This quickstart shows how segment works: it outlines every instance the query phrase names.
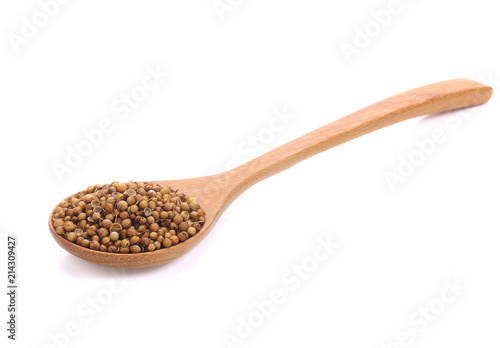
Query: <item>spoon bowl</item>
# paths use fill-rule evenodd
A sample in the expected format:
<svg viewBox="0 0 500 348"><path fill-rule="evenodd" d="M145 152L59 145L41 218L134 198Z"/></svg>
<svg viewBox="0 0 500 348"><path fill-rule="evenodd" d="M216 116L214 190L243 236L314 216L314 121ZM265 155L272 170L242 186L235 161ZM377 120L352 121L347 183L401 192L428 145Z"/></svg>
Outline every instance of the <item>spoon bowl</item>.
<svg viewBox="0 0 500 348"><path fill-rule="evenodd" d="M113 267L126 268L142 268L155 266L165 263L181 256L189 251L199 243L211 230L229 203L224 206L223 202L228 193L222 187L218 186L221 181L226 179L221 174L206 177L182 180L162 181L149 181L150 183L162 186L170 185L174 189L187 193L191 196L195 196L205 212L205 221L201 229L197 234L183 242L168 248L164 248L153 252L131 254L110 253L98 251L83 247L69 241L65 238L57 234L52 218L55 208L50 215L49 222L49 228L53 237L61 247L72 254L85 260L96 264Z"/></svg>
<svg viewBox="0 0 500 348"><path fill-rule="evenodd" d="M70 253L87 261L100 265L123 268L142 268L160 265L183 255L195 247L213 228L227 207L244 191L258 182L282 171L316 154L373 131L414 117L482 104L489 100L492 95L492 88L475 81L464 79L454 79L424 86L390 97L335 121L296 139L236 168L222 173L204 177L181 180L148 181L161 186L168 186L195 197L205 212L205 222L199 232L185 241L173 246L151 252L132 254L111 253L92 250L78 245L57 234L52 219L55 207L49 218L49 228L52 236L61 247Z"/></svg>

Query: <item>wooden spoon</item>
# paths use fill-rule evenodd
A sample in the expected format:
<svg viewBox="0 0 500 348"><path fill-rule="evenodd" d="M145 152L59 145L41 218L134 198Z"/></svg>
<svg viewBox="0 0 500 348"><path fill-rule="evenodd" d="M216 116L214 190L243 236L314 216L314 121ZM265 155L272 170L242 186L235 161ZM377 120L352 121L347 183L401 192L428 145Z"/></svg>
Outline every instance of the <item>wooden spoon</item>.
<svg viewBox="0 0 500 348"><path fill-rule="evenodd" d="M244 191L258 182L282 171L309 157L355 138L384 127L418 116L481 104L489 100L492 95L492 88L475 81L464 79L453 79L424 86L390 97L333 122L298 138L232 170L211 176L181 180L151 181L155 184L168 185L190 196L196 196L200 205L206 212L206 220L201 230L194 236L183 242L171 247L151 252L132 254L109 253L91 250L70 242L56 233L52 219L53 211L49 220L49 227L52 235L59 245L67 251L85 260L101 265L124 268L144 268L162 264L181 256L197 245L212 229L227 207Z"/></svg>

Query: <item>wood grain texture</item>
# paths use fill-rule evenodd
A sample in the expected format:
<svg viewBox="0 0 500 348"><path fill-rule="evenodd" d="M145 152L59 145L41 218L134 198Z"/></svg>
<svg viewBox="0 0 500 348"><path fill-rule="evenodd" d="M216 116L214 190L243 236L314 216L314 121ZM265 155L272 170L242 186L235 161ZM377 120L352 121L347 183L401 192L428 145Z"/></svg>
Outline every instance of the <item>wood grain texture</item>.
<svg viewBox="0 0 500 348"><path fill-rule="evenodd" d="M49 219L49 227L52 235L60 246L69 252L85 260L105 266L125 268L141 268L159 265L184 255L199 243L212 229L226 208L243 192L256 183L288 168L309 157L363 135L384 127L418 116L482 104L489 100L492 95L492 88L475 81L464 79L453 79L424 86L390 97L333 122L296 139L232 170L211 176L181 180L150 181L160 185L168 185L190 196L196 196L201 206L206 211L206 220L202 230L193 237L184 242L166 249L150 252L134 254L115 254L96 251L81 247L56 234L52 219L53 211Z"/></svg>

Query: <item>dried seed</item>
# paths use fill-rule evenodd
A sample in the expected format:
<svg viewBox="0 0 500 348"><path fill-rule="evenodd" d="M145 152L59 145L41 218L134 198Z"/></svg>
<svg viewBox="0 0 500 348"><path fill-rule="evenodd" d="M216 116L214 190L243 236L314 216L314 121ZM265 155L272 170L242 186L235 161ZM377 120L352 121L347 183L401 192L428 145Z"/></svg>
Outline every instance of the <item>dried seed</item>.
<svg viewBox="0 0 500 348"><path fill-rule="evenodd" d="M140 253L142 251L141 247L137 245L134 245L130 247L130 251L133 253Z"/></svg>
<svg viewBox="0 0 500 348"><path fill-rule="evenodd" d="M110 240L114 242L118 240L119 238L119 233L115 231L113 232L111 232L109 236Z"/></svg>
<svg viewBox="0 0 500 348"><path fill-rule="evenodd" d="M52 217L53 224L56 233L64 237L69 241L83 247L88 247L94 250L113 253L127 253L150 252L181 243L194 236L200 231L205 221L205 213L201 208L195 197L187 196L181 192L172 190L168 185L163 187L149 183L135 182L124 183L114 182L108 185L93 185L62 202L57 206Z"/></svg>
<svg viewBox="0 0 500 348"><path fill-rule="evenodd" d="M110 227L110 229L109 227L110 232L120 232L122 229L122 225L118 223L113 223Z"/></svg>

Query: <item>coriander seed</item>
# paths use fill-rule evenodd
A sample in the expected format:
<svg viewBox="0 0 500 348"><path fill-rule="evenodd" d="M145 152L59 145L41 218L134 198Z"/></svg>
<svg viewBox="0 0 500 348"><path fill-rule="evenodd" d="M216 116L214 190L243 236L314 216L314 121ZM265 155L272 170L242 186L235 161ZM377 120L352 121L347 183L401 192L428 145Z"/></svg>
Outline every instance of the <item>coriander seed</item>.
<svg viewBox="0 0 500 348"><path fill-rule="evenodd" d="M119 233L115 231L113 232L111 232L109 236L110 240L114 242L118 240L119 238Z"/></svg>
<svg viewBox="0 0 500 348"><path fill-rule="evenodd" d="M194 236L197 232L197 230L193 227L189 227L187 230L187 232L190 237Z"/></svg>
<svg viewBox="0 0 500 348"><path fill-rule="evenodd" d="M137 245L134 245L130 247L130 251L133 253L140 253L142 251L141 247Z"/></svg>
<svg viewBox="0 0 500 348"><path fill-rule="evenodd" d="M121 226L126 229L130 227L131 227L132 223L130 219L126 219L121 222Z"/></svg>
<svg viewBox="0 0 500 348"><path fill-rule="evenodd" d="M168 239L164 239L163 244L162 242L163 247L167 248L171 246L172 244L172 240L167 238Z"/></svg>
<svg viewBox="0 0 500 348"><path fill-rule="evenodd" d="M101 222L101 226L104 228L109 229L113 223L110 219L105 219Z"/></svg>
<svg viewBox="0 0 500 348"><path fill-rule="evenodd" d="M179 241L182 242L183 242L189 238L189 236L186 232L182 232L178 234Z"/></svg>
<svg viewBox="0 0 500 348"><path fill-rule="evenodd" d="M143 182L134 182L124 183L114 182L106 185L93 185L63 201L55 208L52 217L52 221L55 232L70 242L74 243L81 247L103 252L116 253L129 253L152 252L173 246L195 236L201 230L205 220L205 213L201 208L196 197L187 196L183 193L173 189L167 185L163 187Z"/></svg>
<svg viewBox="0 0 500 348"><path fill-rule="evenodd" d="M127 185L125 184L117 184L116 187L117 191L121 193L124 193L127 189Z"/></svg>
<svg viewBox="0 0 500 348"><path fill-rule="evenodd" d="M114 232L120 232L122 229L122 225L118 223L114 223L110 226L109 231Z"/></svg>
<svg viewBox="0 0 500 348"><path fill-rule="evenodd" d="M125 201L120 201L119 203L118 201L117 208L118 210L123 211L127 209L128 207L128 203Z"/></svg>
<svg viewBox="0 0 500 348"><path fill-rule="evenodd" d="M130 239L130 244L133 245L138 244L140 240L140 237L138 236L132 236Z"/></svg>
<svg viewBox="0 0 500 348"><path fill-rule="evenodd" d="M174 245L178 244L179 242L179 237L176 235L174 235L170 237L171 240Z"/></svg>
<svg viewBox="0 0 500 348"><path fill-rule="evenodd" d="M182 221L183 223L183 219L181 215L175 215L175 217L173 219L173 223L177 224L177 225L181 223Z"/></svg>
<svg viewBox="0 0 500 348"><path fill-rule="evenodd" d="M130 208L130 212L131 214L135 214L139 211L139 207L138 206L134 204L135 205L131 205Z"/></svg>
<svg viewBox="0 0 500 348"><path fill-rule="evenodd" d="M68 232L74 231L76 228L76 227L71 221L67 221L65 222L64 222L63 226L65 231Z"/></svg>

